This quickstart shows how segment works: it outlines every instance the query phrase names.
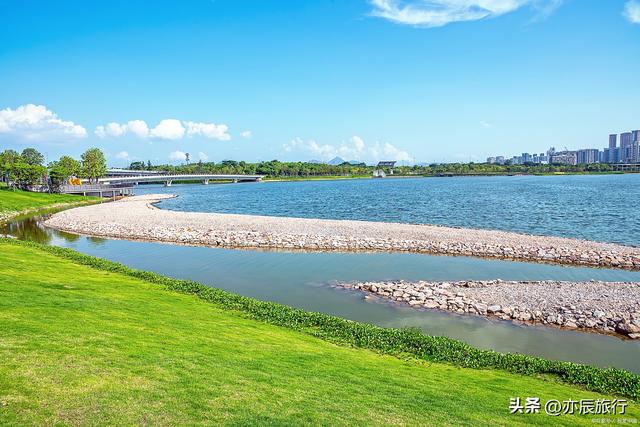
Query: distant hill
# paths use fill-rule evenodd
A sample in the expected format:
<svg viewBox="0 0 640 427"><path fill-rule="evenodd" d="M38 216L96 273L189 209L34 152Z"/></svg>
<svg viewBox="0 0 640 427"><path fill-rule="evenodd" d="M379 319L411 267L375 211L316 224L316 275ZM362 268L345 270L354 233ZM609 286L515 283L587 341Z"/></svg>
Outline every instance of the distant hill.
<svg viewBox="0 0 640 427"><path fill-rule="evenodd" d="M343 163L347 163L347 161L342 158L338 156L335 157L326 163L330 164L328 165L342 165Z"/></svg>
<svg viewBox="0 0 640 427"><path fill-rule="evenodd" d="M308 159L307 163L314 164L326 164L334 166L337 166L345 164L356 165L366 165L363 161L353 160L347 161L340 157L334 157L334 158L327 162L315 159L309 160Z"/></svg>

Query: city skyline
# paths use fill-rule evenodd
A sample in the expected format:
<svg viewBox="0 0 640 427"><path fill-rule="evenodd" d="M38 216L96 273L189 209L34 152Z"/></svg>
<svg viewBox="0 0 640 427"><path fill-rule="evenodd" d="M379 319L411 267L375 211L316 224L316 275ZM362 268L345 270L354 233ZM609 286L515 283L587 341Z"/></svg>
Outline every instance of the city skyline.
<svg viewBox="0 0 640 427"><path fill-rule="evenodd" d="M636 72L639 66L640 24L635 13L637 1L515 1L502 8L497 1L468 2L477 6L461 11L454 1L443 1L438 14L432 14L427 3L382 0L339 3L328 1L303 1L285 5L245 0L239 1L194 2L188 5L162 0L155 7L119 2L92 5L90 15L80 2L20 4L0 1L8 20L0 30L0 82L0 146L19 150L33 145L51 160L68 153L76 156L92 145L104 150L111 165L124 166L136 160L179 164L189 152L193 160L329 160L334 157L374 163L381 159L423 163L483 161L496 152L524 152L537 145L602 147L602 135L615 128L637 128L636 101L640 95Z"/></svg>
<svg viewBox="0 0 640 427"><path fill-rule="evenodd" d="M501 155L488 157L486 162L502 164L508 161L513 164L536 163L556 163L579 164L602 163L640 163L640 130L632 130L608 135L608 145L601 150L598 148L581 148L574 150L570 150L565 146L563 150L557 150L553 146L545 152L531 154L527 152L523 152L521 156L516 155L511 157ZM618 147L618 136L620 136L620 144Z"/></svg>

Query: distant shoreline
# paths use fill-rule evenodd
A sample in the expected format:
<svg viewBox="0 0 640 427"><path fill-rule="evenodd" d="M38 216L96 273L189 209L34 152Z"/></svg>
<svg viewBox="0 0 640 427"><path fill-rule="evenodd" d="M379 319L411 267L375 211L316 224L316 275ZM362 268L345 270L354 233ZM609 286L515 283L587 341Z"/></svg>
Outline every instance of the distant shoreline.
<svg viewBox="0 0 640 427"><path fill-rule="evenodd" d="M617 171L609 171L605 172L560 172L538 173L508 173L504 172L492 173L480 173L458 174L447 173L423 175L388 175L383 178L376 178L372 176L335 176L297 177L286 178L282 177L274 178L264 178L263 182L278 182L301 181L320 181L341 180L364 179L389 179L412 178L431 178L454 177L495 177L532 176L548 176L601 175L627 175L640 174L640 172L633 172L627 171L623 172Z"/></svg>

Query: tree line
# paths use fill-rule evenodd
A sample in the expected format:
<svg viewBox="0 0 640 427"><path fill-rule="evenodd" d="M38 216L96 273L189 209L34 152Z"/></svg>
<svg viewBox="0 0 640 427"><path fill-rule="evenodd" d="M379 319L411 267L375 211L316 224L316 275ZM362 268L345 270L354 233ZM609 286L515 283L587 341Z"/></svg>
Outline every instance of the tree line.
<svg viewBox="0 0 640 427"><path fill-rule="evenodd" d="M164 171L170 173L180 173L187 174L200 173L223 174L256 174L265 175L270 178L307 178L329 176L372 176L376 166L368 166L364 163L354 164L346 162L340 165L333 165L321 163L295 162L283 162L276 160L254 163L240 161L226 160L218 163L208 162L187 163L180 165L153 165L149 162L132 162L129 168L136 170ZM558 164L538 164L528 163L516 165L504 164L472 163L450 163L408 166L397 166L393 168L393 174L398 175L415 176L464 175L502 175L525 174L580 173L603 173L613 171L610 165L601 163L572 165ZM382 168L389 174L389 168Z"/></svg>
<svg viewBox="0 0 640 427"><path fill-rule="evenodd" d="M107 170L106 159L102 151L97 148L90 148L83 153L79 161L69 156L62 156L59 160L51 162L45 166L45 157L34 148L26 148L20 153L10 149L0 152L0 178L11 187L26 189L42 186L54 189L67 183L70 177L86 178L91 182L96 182L98 178L105 176Z"/></svg>
<svg viewBox="0 0 640 427"><path fill-rule="evenodd" d="M93 182L106 175L107 168L105 156L99 148L90 148L82 154L79 161L67 155L46 165L44 156L33 148L26 148L20 153L11 149L0 152L0 175L3 181L14 187L21 188L32 188L38 186L46 186L53 190L62 185L67 183L70 177L86 178ZM182 165L152 165L151 161L137 161L130 164L128 169L137 170L162 171L171 174L258 174L273 178L291 179L335 176L348 177L371 176L376 166L368 166L364 163L344 163L336 166L324 163L267 161L253 163L242 161L226 160L219 162L201 162L191 163L187 161ZM416 176L479 175L541 174L564 173L604 173L612 171L611 165L601 163L572 165L556 164L539 164L527 163L518 165L478 163L450 163L408 166L396 166L392 172L396 175ZM385 172L390 173L389 168L385 168Z"/></svg>

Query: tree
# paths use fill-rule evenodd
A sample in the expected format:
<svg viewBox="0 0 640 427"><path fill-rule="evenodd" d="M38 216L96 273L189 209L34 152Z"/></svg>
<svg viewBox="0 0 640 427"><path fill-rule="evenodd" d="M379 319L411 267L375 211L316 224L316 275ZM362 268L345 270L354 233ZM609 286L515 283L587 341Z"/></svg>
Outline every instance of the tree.
<svg viewBox="0 0 640 427"><path fill-rule="evenodd" d="M147 163L147 170L152 170L152 165L150 160L148 160Z"/></svg>
<svg viewBox="0 0 640 427"><path fill-rule="evenodd" d="M40 165L32 165L20 160L13 164L10 173L10 180L14 182L18 187L23 188L42 183L47 171L45 167Z"/></svg>
<svg viewBox="0 0 640 427"><path fill-rule="evenodd" d="M78 176L81 171L81 166L78 161L68 156L63 156L57 161L49 164L49 175L54 186L58 186L62 185L72 176Z"/></svg>
<svg viewBox="0 0 640 427"><path fill-rule="evenodd" d="M106 160L102 151L97 148L90 148L82 154L81 158L82 162L82 175L90 180L90 182L96 183L98 179L106 174Z"/></svg>
<svg viewBox="0 0 640 427"><path fill-rule="evenodd" d="M13 165L17 162L22 160L20 154L14 150L9 149L0 153L0 172L2 180L6 181L10 180L10 175Z"/></svg>
<svg viewBox="0 0 640 427"><path fill-rule="evenodd" d="M130 164L129 167L130 170L144 170L145 168L145 163L140 161L135 161Z"/></svg>
<svg viewBox="0 0 640 427"><path fill-rule="evenodd" d="M21 156L24 162L29 165L38 166L42 166L45 160L43 155L39 152L33 148L25 148L22 152Z"/></svg>

